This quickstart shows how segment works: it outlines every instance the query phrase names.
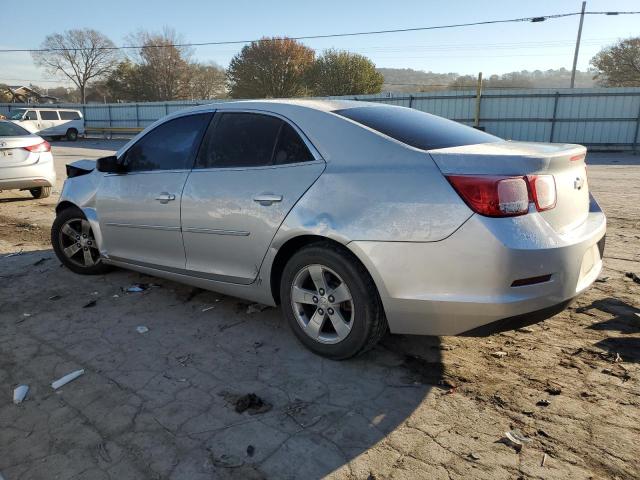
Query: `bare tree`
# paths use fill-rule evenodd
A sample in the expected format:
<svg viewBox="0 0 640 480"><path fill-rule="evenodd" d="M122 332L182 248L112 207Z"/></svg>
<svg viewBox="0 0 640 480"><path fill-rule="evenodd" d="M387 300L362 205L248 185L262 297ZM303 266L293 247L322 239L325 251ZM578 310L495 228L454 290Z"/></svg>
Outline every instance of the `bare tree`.
<svg viewBox="0 0 640 480"><path fill-rule="evenodd" d="M190 71L189 76L189 91L191 99L208 99L221 98L227 96L226 87L226 77L225 70L221 67L215 64L204 64L194 63L189 66Z"/></svg>
<svg viewBox="0 0 640 480"><path fill-rule="evenodd" d="M52 75L62 74L71 80L79 89L82 103L86 102L86 87L89 82L105 77L114 67L118 60L119 54L111 40L101 33L91 29L73 29L60 34L52 34L47 36L41 46L41 51L31 52L36 65L44 68Z"/></svg>
<svg viewBox="0 0 640 480"><path fill-rule="evenodd" d="M146 88L144 94L146 100L169 100L189 97L188 86L189 64L192 53L192 49L178 45L182 42L181 37L172 29L165 27L162 32L156 33L140 31L128 37L127 41L133 45L140 45L141 49L133 51L132 58L135 64L139 66L139 72L145 79Z"/></svg>

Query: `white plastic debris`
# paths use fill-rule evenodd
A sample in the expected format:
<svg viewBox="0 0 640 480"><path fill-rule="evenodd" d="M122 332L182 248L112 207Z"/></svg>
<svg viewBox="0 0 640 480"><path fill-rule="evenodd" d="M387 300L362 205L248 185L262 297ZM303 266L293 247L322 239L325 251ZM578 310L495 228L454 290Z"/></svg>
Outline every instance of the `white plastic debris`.
<svg viewBox="0 0 640 480"><path fill-rule="evenodd" d="M30 388L26 385L18 385L14 390L13 396L13 400L14 404L18 405L19 404L24 400Z"/></svg>
<svg viewBox="0 0 640 480"><path fill-rule="evenodd" d="M531 439L527 437L518 429L514 429L504 433L506 438L514 444L521 446L526 443L530 443Z"/></svg>
<svg viewBox="0 0 640 480"><path fill-rule="evenodd" d="M506 356L507 356L507 352L501 351L497 351L492 353L492 356L498 358L502 358Z"/></svg>
<svg viewBox="0 0 640 480"><path fill-rule="evenodd" d="M132 293L139 293L144 291L145 289L138 285L133 285L128 288L127 287L127 292Z"/></svg>
<svg viewBox="0 0 640 480"><path fill-rule="evenodd" d="M211 310L215 308L215 306L209 306L207 307L202 309L202 312L206 312Z"/></svg>
<svg viewBox="0 0 640 480"><path fill-rule="evenodd" d="M57 380L51 383L51 387L55 390L63 386L79 377L84 374L84 368L70 373Z"/></svg>
<svg viewBox="0 0 640 480"><path fill-rule="evenodd" d="M141 334L147 333L149 330L149 328L145 326L137 326L136 329L137 332Z"/></svg>

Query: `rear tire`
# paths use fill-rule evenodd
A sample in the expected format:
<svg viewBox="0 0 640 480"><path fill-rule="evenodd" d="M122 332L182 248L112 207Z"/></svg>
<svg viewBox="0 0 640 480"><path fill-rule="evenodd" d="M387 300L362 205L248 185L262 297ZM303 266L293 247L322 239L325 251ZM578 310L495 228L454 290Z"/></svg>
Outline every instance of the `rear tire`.
<svg viewBox="0 0 640 480"><path fill-rule="evenodd" d="M90 225L83 213L77 208L67 208L57 215L53 223L51 233L51 240L54 252L63 265L78 274L91 275L103 274L110 270L109 266L103 263Z"/></svg>
<svg viewBox="0 0 640 480"><path fill-rule="evenodd" d="M52 187L48 186L50 187L38 187L29 189L29 191L34 198L37 199L41 199L46 198L50 196Z"/></svg>
<svg viewBox="0 0 640 480"><path fill-rule="evenodd" d="M327 241L305 247L294 254L284 268L280 283L281 305L285 318L296 336L304 345L316 354L336 360L345 359L361 354L373 347L388 330L383 307L373 280L365 268L348 250Z"/></svg>
<svg viewBox="0 0 640 480"><path fill-rule="evenodd" d="M69 141L76 141L78 137L78 131L75 129L69 129L66 133L66 139Z"/></svg>

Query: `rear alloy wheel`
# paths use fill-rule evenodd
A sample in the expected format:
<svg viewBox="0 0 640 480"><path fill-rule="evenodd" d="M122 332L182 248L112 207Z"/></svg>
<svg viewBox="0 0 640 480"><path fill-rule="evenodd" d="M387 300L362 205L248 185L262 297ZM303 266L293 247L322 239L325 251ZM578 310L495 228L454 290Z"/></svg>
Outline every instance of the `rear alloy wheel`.
<svg viewBox="0 0 640 480"><path fill-rule="evenodd" d="M84 216L80 210L74 208L63 210L56 218L52 227L52 245L57 256L64 265L76 273L83 274L102 274L108 270L108 266L102 263L99 251L89 222Z"/></svg>
<svg viewBox="0 0 640 480"><path fill-rule="evenodd" d="M29 191L34 198L39 199L46 198L50 196L51 192L51 188L50 186L48 187L38 187L29 189Z"/></svg>
<svg viewBox="0 0 640 480"><path fill-rule="evenodd" d="M290 326L300 341L315 353L333 359L345 359L362 353L374 346L388 329L383 309L376 287L366 269L345 249L330 243L318 243L302 249L294 254L285 267L282 275L280 287L282 310Z"/></svg>
<svg viewBox="0 0 640 480"><path fill-rule="evenodd" d="M69 141L76 141L78 137L78 131L75 129L69 129L66 133L66 139Z"/></svg>

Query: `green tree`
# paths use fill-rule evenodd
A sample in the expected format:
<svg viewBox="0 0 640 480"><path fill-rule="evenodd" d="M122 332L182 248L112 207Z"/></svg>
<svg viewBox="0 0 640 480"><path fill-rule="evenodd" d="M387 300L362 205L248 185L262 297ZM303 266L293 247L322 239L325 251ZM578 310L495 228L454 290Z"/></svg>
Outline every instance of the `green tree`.
<svg viewBox="0 0 640 480"><path fill-rule="evenodd" d="M139 101L146 98L146 87L143 73L141 67L127 59L117 65L105 82L105 86L108 92L108 96L111 101L123 102L132 101Z"/></svg>
<svg viewBox="0 0 640 480"><path fill-rule="evenodd" d="M307 93L306 81L308 73L313 66L315 54L313 50L297 41L286 38L264 38L246 46L231 60L227 73L231 98L278 98L300 96Z"/></svg>
<svg viewBox="0 0 640 480"><path fill-rule="evenodd" d="M590 63L595 67L596 71L595 78L600 85L610 87L619 87L640 86L640 37L635 37L622 40L617 43L602 50L592 58Z"/></svg>
<svg viewBox="0 0 640 480"><path fill-rule="evenodd" d="M313 93L318 96L339 95L371 94L380 92L384 81L383 75L376 71L374 63L366 57L359 54L332 49L324 51L316 61L310 75L309 80Z"/></svg>
<svg viewBox="0 0 640 480"><path fill-rule="evenodd" d="M190 98L198 100L201 99L209 99L222 98L226 96L226 79L225 70L221 67L215 64L204 64L194 63L189 66L189 88Z"/></svg>

